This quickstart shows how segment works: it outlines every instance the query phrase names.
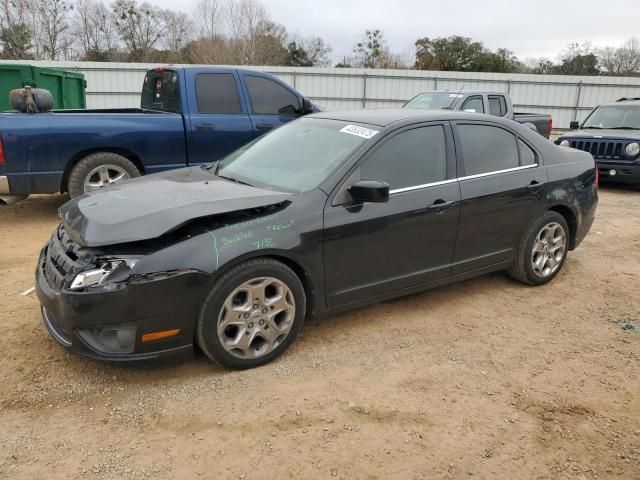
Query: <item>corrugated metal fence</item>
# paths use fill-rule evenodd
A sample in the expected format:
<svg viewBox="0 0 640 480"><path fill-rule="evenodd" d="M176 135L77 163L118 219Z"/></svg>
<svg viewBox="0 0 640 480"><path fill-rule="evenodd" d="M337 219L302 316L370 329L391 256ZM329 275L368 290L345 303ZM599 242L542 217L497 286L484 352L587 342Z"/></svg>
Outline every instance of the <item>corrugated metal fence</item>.
<svg viewBox="0 0 640 480"><path fill-rule="evenodd" d="M293 86L325 109L375 108L399 106L418 93L427 90L464 90L479 89L509 92L517 110L553 114L555 128L568 128L570 120L582 120L593 107L601 103L610 102L622 97L640 97L640 78L626 77L592 77L544 75L397 70L341 69L329 68L278 67L251 67L252 68L272 73ZM39 61L30 64L78 71L84 74L87 81L87 108L135 107L139 105L139 94L145 71L158 64L104 63L97 62Z"/></svg>

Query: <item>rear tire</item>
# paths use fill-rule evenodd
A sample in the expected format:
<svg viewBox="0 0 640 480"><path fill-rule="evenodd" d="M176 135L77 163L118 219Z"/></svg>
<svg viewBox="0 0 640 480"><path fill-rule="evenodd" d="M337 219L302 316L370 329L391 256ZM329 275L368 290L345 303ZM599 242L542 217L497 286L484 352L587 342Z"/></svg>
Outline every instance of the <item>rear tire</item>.
<svg viewBox="0 0 640 480"><path fill-rule="evenodd" d="M121 155L110 152L98 152L89 155L81 160L73 167L69 176L67 190L72 198L87 192L101 188L131 178L138 177L141 173L131 161Z"/></svg>
<svg viewBox="0 0 640 480"><path fill-rule="evenodd" d="M566 259L570 242L570 231L564 216L554 211L546 211L533 222L523 236L517 249L516 256L508 272L511 277L523 283L536 286L545 284L552 280L560 271Z"/></svg>
<svg viewBox="0 0 640 480"><path fill-rule="evenodd" d="M225 367L233 369L247 369L268 363L283 353L296 338L303 324L306 310L306 298L303 286L299 278L289 267L273 259L263 258L248 261L237 266L222 275L214 284L205 300L198 320L196 332L196 342L209 359Z"/></svg>

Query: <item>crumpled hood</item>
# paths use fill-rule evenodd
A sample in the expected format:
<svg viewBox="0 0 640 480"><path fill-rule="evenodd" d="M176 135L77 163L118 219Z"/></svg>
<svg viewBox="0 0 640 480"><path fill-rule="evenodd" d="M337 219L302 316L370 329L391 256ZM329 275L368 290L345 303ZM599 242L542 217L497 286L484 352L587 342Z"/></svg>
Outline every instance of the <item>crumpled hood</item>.
<svg viewBox="0 0 640 480"><path fill-rule="evenodd" d="M594 138L598 139L602 138L611 139L632 140L633 139L640 140L640 130L603 129L584 129L568 132L560 137L563 139L568 138Z"/></svg>
<svg viewBox="0 0 640 480"><path fill-rule="evenodd" d="M140 177L102 190L79 196L64 204L59 211L64 228L72 241L86 247L95 247L150 239L158 237L185 224L193 219L282 203L291 197L291 193L276 192L240 184L214 176L212 172L198 167L191 167Z"/></svg>

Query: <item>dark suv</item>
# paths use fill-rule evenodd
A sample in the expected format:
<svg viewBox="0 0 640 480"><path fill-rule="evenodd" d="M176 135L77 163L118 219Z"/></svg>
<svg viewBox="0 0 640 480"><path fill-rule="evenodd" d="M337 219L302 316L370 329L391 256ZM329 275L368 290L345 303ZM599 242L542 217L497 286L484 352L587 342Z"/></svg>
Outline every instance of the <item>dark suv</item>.
<svg viewBox="0 0 640 480"><path fill-rule="evenodd" d="M595 159L601 179L615 182L640 184L640 98L622 98L614 103L601 105L595 108L581 125L577 122L571 122L571 129L576 130L558 138L555 143L562 146L571 147L591 153Z"/></svg>

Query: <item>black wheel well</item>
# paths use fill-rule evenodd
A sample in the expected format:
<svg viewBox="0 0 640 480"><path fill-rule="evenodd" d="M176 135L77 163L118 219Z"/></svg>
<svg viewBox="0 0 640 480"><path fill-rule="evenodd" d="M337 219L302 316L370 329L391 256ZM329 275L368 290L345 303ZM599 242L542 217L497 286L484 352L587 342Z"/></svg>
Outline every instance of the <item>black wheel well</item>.
<svg viewBox="0 0 640 480"><path fill-rule="evenodd" d="M558 213L564 217L569 227L570 231L570 236L569 249L573 250L575 246L575 241L577 229L577 221L576 217L574 213L569 207L562 205L557 205L549 208L550 211L553 211Z"/></svg>
<svg viewBox="0 0 640 480"><path fill-rule="evenodd" d="M68 191L68 180L73 167L81 160L92 154L105 152L110 153L114 153L123 156L134 164L141 174L145 174L144 166L139 157L132 152L128 150L116 147L100 147L82 151L77 153L71 158L66 167L63 175L59 191L63 193Z"/></svg>

